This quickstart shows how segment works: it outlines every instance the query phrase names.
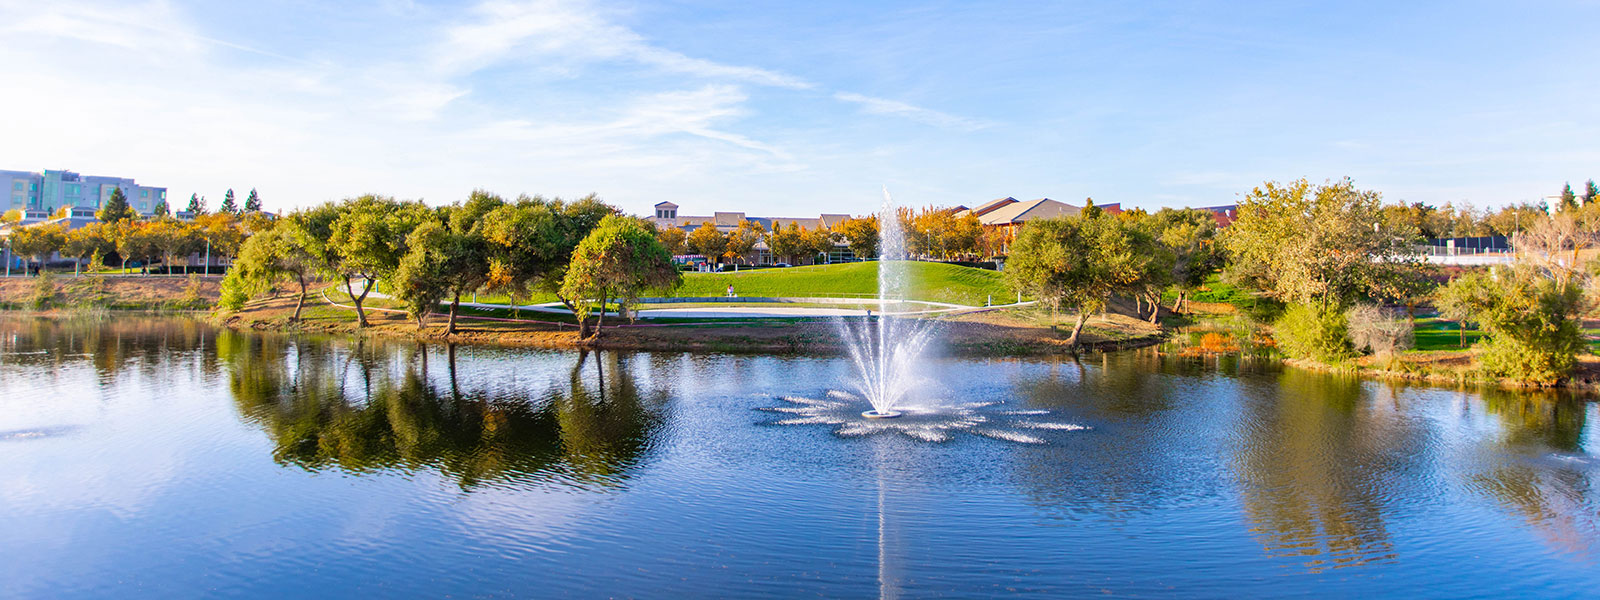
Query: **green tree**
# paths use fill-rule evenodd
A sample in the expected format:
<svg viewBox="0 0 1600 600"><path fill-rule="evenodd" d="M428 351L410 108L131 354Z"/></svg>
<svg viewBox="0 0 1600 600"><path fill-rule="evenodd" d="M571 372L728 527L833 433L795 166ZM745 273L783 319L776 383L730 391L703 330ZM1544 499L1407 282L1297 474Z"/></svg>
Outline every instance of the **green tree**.
<svg viewBox="0 0 1600 600"><path fill-rule="evenodd" d="M1582 203L1586 206L1595 203L1597 199L1600 199L1600 187L1598 187L1594 180L1591 179L1585 182L1585 191L1582 197Z"/></svg>
<svg viewBox="0 0 1600 600"><path fill-rule="evenodd" d="M137 215L130 206L123 191L119 187L113 189L111 196L96 213L96 218L103 222L112 222L136 219Z"/></svg>
<svg viewBox="0 0 1600 600"><path fill-rule="evenodd" d="M244 212L260 212L262 208L261 200L256 189L252 188L250 191L244 204Z"/></svg>
<svg viewBox="0 0 1600 600"><path fill-rule="evenodd" d="M1033 220L1023 226L1012 245L1010 257L1004 273L1006 280L1015 289L1039 299L1055 311L1064 306L1076 310L1076 322L1066 343L1076 345L1088 315L1103 309L1113 294L1126 291L1140 280L1146 260L1136 255L1127 225L1118 219L1102 218L1068 217Z"/></svg>
<svg viewBox="0 0 1600 600"><path fill-rule="evenodd" d="M1576 355L1585 349L1585 341L1577 319L1585 307L1582 290L1575 281L1556 281L1532 267L1519 265L1490 272L1475 272L1459 277L1440 290L1438 302L1442 313L1463 317L1480 324L1489 338L1480 344L1482 367L1491 375L1542 385L1553 385L1571 373L1576 365Z"/></svg>
<svg viewBox="0 0 1600 600"><path fill-rule="evenodd" d="M850 249L857 259L863 259L875 257L879 249L879 230L877 216L848 219L838 224L835 228L835 233L848 244Z"/></svg>
<svg viewBox="0 0 1600 600"><path fill-rule="evenodd" d="M223 281L222 305L233 310L239 310L249 298L275 287L280 281L289 280L297 283L299 291L291 322L299 322L304 303L309 294L309 287L315 274L319 261L300 244L289 220L281 220L275 227L251 237L244 242L233 267Z"/></svg>
<svg viewBox="0 0 1600 600"><path fill-rule="evenodd" d="M1190 295L1223 265L1224 259L1222 247L1217 239L1218 231L1215 220L1208 211L1189 209L1178 210L1166 208L1150 216L1155 225L1154 236L1164 249L1171 253L1171 261L1164 263L1169 267L1168 282L1177 292L1173 307L1174 312L1179 311L1187 301Z"/></svg>
<svg viewBox="0 0 1600 600"><path fill-rule="evenodd" d="M565 276L562 288L565 296L574 299L583 337L588 337L588 318L597 306L600 312L592 336L599 337L607 305L615 299L622 313L627 313L636 305L641 294L651 290L667 291L681 284L681 275L672 263L671 256L656 238L649 225L638 218L613 215L607 217L578 246L573 254L571 266Z"/></svg>
<svg viewBox="0 0 1600 600"><path fill-rule="evenodd" d="M1578 208L1577 198L1570 184L1570 183L1565 184L1560 196L1558 211L1563 213L1572 211Z"/></svg>
<svg viewBox="0 0 1600 600"><path fill-rule="evenodd" d="M439 221L421 223L407 238L407 254L401 261L397 274L397 289L421 328L428 312L442 299L449 298L451 302L446 334L457 333L457 318L462 295L470 294L489 283L491 250L480 226L484 216L505 205L501 197L476 189L464 203L442 208Z"/></svg>
<svg viewBox="0 0 1600 600"><path fill-rule="evenodd" d="M392 278L407 250L405 239L426 217L429 211L419 203L402 204L391 198L367 195L345 201L340 215L331 225L328 246L332 248L337 259L336 273L344 280L346 290L355 305L360 328L369 326L364 310L364 301L379 281Z"/></svg>
<svg viewBox="0 0 1600 600"><path fill-rule="evenodd" d="M1270 182L1252 192L1238 208L1238 216L1222 237L1236 275L1286 302L1316 304L1323 310L1341 309L1346 303L1379 287L1388 270L1412 268L1419 262L1412 246L1415 239L1410 229L1400 230L1384 216L1379 193L1359 190L1347 179L1318 186L1303 179L1285 184Z"/></svg>
<svg viewBox="0 0 1600 600"><path fill-rule="evenodd" d="M556 293L559 299L559 287L573 252L578 244L605 215L616 213L615 209L591 196L570 202L558 198L550 199L522 196L516 202L497 208L482 219L481 233L489 245L489 289L509 294L514 301L540 291ZM572 304L563 298L570 308Z"/></svg>
<svg viewBox="0 0 1600 600"><path fill-rule="evenodd" d="M165 198L160 198L152 208L151 216L159 219L171 216L171 211L168 203Z"/></svg>
<svg viewBox="0 0 1600 600"><path fill-rule="evenodd" d="M712 222L707 221L688 235L687 242L690 248L715 263L720 263L728 243L727 236L718 230Z"/></svg>
<svg viewBox="0 0 1600 600"><path fill-rule="evenodd" d="M189 213L194 216L202 215L207 213L206 202L204 198L196 194L192 194L186 210Z"/></svg>
<svg viewBox="0 0 1600 600"><path fill-rule="evenodd" d="M239 210L236 203L234 191L231 188L226 191L223 202L219 208L219 213L234 214L238 214Z"/></svg>

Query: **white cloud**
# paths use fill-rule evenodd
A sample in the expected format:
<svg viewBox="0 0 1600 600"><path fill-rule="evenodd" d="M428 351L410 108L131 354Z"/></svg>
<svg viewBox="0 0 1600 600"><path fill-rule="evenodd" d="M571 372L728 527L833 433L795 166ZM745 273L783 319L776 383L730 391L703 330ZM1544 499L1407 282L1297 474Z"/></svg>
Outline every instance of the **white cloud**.
<svg viewBox="0 0 1600 600"><path fill-rule="evenodd" d="M708 78L735 80L760 85L794 89L809 89L813 84L795 77L759 68L729 65L691 57L652 45L642 36L628 28L607 21L602 14L587 3L561 0L539 0L528 2L493 0L479 5L472 11L476 19L451 27L433 53L435 66L446 72L472 71L500 61L541 57L586 61L628 61L672 72Z"/></svg>
<svg viewBox="0 0 1600 600"><path fill-rule="evenodd" d="M920 107L903 102L847 92L838 92L833 95L834 99L861 105L866 113L903 117L917 122L940 127L970 131L975 131L990 126L988 122L953 115L930 109Z"/></svg>

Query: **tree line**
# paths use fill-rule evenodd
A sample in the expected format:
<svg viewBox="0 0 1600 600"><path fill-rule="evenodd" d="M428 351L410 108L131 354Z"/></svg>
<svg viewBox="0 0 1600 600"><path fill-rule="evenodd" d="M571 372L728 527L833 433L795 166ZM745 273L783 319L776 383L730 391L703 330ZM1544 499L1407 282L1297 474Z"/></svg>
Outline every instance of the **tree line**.
<svg viewBox="0 0 1600 600"><path fill-rule="evenodd" d="M1113 217L1087 209L1080 216L1032 221L1023 226L1011 248L1006 275L1011 284L1054 307L1067 306L1079 312L1070 341L1075 343L1087 314L1101 310L1112 296L1156 299L1163 287L1176 288L1180 298L1216 271L1227 281L1254 289L1285 306L1273 325L1278 346L1288 357L1341 365L1366 352L1392 362L1394 353L1410 346L1416 307L1431 304L1447 318L1480 324L1489 339L1480 346L1482 368L1488 374L1536 384L1552 384L1569 375L1586 346L1579 320L1600 300L1600 261L1591 253L1600 239L1600 205L1591 186L1583 201L1564 202L1553 210L1527 210L1511 235L1517 258L1513 264L1471 269L1453 278L1422 259L1416 248L1434 233L1416 219L1415 205L1385 205L1377 192L1359 189L1348 179L1314 184L1304 179L1285 183L1269 182L1251 191L1238 206L1232 225L1220 231L1199 211L1126 212Z"/></svg>
<svg viewBox="0 0 1600 600"><path fill-rule="evenodd" d="M76 259L74 268L78 269L86 262L92 271L117 261L125 271L129 262L139 263L142 272L149 273L149 264L160 261L169 273L176 262L186 262L192 254L207 252L226 260L236 254L247 237L270 226L271 218L260 211L198 215L188 222L180 221L159 210L144 218L133 210L121 190L117 189L96 213L97 222L69 231L64 224L45 224L12 228L6 240L15 256L23 257L25 269L40 268L55 254ZM72 207L63 207L62 212L69 211Z"/></svg>
<svg viewBox="0 0 1600 600"><path fill-rule="evenodd" d="M405 305L409 317L422 329L430 312L449 301L446 333L455 333L460 300L479 290L508 294L514 302L540 294L554 295L578 317L581 337L598 336L609 306L627 313L646 292L673 289L682 279L653 226L641 219L627 216L591 195L574 201L523 195L511 201L480 189L461 202L437 207L372 194L295 211L245 242L223 285L222 306L236 310L251 298L287 281L299 288L292 320L298 321L311 285L320 278L340 283L353 301L358 326L368 327L365 302L381 281L387 293Z"/></svg>
<svg viewBox="0 0 1600 600"><path fill-rule="evenodd" d="M877 257L880 246L879 216L873 215L846 219L830 227L809 228L792 221L786 225L774 220L770 229L756 221L742 221L731 231L723 232L712 222L708 221L689 231L676 227L664 227L657 232L659 241L674 255L699 254L715 262L747 263L758 244L765 243L774 259L795 264L814 263L819 257L828 255L839 245L845 245L858 260ZM991 243L978 219L970 214L957 217L954 209L928 207L918 210L900 208L897 217L905 237L909 257L943 260L991 257L999 254L999 243Z"/></svg>

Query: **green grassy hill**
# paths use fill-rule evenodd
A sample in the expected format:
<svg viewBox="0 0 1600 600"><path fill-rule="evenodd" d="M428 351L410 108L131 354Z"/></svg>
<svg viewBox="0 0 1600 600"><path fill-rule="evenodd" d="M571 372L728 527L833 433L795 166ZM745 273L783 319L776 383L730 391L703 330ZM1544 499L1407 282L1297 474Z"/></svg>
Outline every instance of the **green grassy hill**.
<svg viewBox="0 0 1600 600"><path fill-rule="evenodd" d="M673 295L691 297L722 296L731 283L739 296L802 297L823 297L843 295L877 295L878 261L842 264L755 270L736 273L685 273L683 286ZM1016 301L1016 295L1006 286L999 272L941 263L921 262L907 262L912 283L911 299L982 306L992 294L995 304L1004 304Z"/></svg>

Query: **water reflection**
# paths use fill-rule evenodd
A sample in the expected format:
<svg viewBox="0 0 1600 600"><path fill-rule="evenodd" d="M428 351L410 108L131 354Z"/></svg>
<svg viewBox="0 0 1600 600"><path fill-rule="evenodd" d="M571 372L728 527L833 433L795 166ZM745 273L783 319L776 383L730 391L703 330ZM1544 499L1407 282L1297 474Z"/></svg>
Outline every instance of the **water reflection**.
<svg viewBox="0 0 1600 600"><path fill-rule="evenodd" d="M619 484L644 457L662 420L663 397L647 398L636 386L627 361L615 353L572 354L553 374L559 376L543 389L495 385L496 379L486 373L462 376L456 346L400 345L362 341L339 343L314 339L223 333L217 339L218 354L227 366L232 394L241 414L267 432L275 444L274 459L311 470L335 469L356 474L388 469L436 469L467 489L490 482L555 481L606 486Z"/></svg>
<svg viewBox="0 0 1600 600"><path fill-rule="evenodd" d="M1590 412L1594 406L1558 393L1520 393L1492 390L1482 394L1483 408L1499 422L1499 443L1513 453L1477 457L1479 468L1467 475L1466 487L1496 500L1505 511L1521 519L1549 548L1592 562L1600 548L1600 474L1600 462L1591 454L1584 454L1585 430Z"/></svg>

